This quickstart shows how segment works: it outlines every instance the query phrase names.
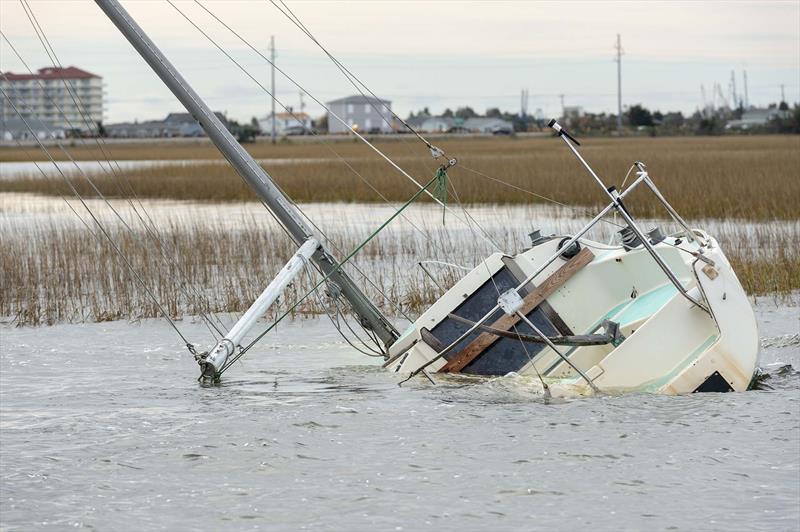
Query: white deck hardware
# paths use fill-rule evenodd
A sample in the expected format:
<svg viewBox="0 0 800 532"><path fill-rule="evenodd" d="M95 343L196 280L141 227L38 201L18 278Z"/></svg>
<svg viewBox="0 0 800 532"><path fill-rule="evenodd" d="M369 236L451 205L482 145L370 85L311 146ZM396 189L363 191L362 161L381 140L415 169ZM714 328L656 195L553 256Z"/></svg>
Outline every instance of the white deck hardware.
<svg viewBox="0 0 800 532"><path fill-rule="evenodd" d="M498 297L498 304L505 314L510 315L514 315L523 307L524 301L516 289L509 289Z"/></svg>

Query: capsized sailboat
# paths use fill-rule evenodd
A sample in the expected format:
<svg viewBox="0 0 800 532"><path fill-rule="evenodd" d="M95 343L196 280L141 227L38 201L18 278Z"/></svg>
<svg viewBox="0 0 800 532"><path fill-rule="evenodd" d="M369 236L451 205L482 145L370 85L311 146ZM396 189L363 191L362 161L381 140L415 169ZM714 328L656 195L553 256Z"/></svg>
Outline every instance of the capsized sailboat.
<svg viewBox="0 0 800 532"><path fill-rule="evenodd" d="M239 144L117 0L95 1L205 130L212 141L285 228L300 249L231 330L208 351L196 354L203 378L215 379L253 344L241 347L246 335L308 261L323 275L315 290L324 284L329 296L346 298L362 325L386 351L385 368L407 379L420 375L432 380L435 373L494 376L512 373L536 375L552 393L599 393L644 392L679 394L701 391L746 391L757 367L758 335L754 316L746 295L716 239L701 230L690 228L659 191L642 163L636 162L636 178L624 191L607 186L578 152L579 143L554 120L549 124L608 197L608 204L582 229L573 235L549 236L533 234L530 248L516 255L493 253L455 284L401 334L341 268L358 250L339 260L306 225L296 207ZM681 231L667 236L656 230L645 232L627 208L626 196L642 186L655 196ZM624 223L618 246L611 246L584 238L587 232L610 213L616 213ZM451 159L441 166L438 176L457 161ZM444 154L428 144L435 158ZM420 188L418 194L425 193L434 180Z"/></svg>
<svg viewBox="0 0 800 532"><path fill-rule="evenodd" d="M754 314L744 291L717 241L699 229L689 229L664 237L657 229L644 235L630 216L621 245L613 247L579 236L597 222L597 218L572 237L535 236L530 249L516 255L493 254L465 276L425 311L389 349L390 357L384 367L401 374L428 372L503 375L512 373L540 375L553 393L618 393L631 391L678 394L700 391L721 392L747 390L757 366L758 336ZM625 209L622 199L639 185L658 193L642 164L637 181L620 194L613 193L612 208Z"/></svg>

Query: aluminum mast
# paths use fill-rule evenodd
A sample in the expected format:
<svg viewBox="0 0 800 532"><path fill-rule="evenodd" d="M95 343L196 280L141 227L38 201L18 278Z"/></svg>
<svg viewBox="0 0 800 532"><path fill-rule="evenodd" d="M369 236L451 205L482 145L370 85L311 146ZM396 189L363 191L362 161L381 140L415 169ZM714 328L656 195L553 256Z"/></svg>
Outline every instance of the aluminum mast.
<svg viewBox="0 0 800 532"><path fill-rule="evenodd" d="M155 45L117 0L94 0L97 4L201 126L211 140L239 174L251 187L284 226L298 247L314 236L303 222L297 210L264 170L234 138L223 124ZM359 289L345 272L340 269L337 261L321 244L311 259L340 289L342 294L351 304L363 325L371 329L387 347L398 338L398 332L388 320Z"/></svg>

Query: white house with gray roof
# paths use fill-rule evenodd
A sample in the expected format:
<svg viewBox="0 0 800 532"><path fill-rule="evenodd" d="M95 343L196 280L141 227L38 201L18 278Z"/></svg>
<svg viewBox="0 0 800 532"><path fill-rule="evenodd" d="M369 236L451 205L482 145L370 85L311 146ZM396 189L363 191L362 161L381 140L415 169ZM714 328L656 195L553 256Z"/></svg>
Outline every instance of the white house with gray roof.
<svg viewBox="0 0 800 532"><path fill-rule="evenodd" d="M395 130L393 117L387 108L391 109L391 101L360 95L354 95L325 103L329 109L328 118L328 133L347 133L352 128L359 132L374 133L390 133ZM345 124L333 116L333 114L339 116Z"/></svg>

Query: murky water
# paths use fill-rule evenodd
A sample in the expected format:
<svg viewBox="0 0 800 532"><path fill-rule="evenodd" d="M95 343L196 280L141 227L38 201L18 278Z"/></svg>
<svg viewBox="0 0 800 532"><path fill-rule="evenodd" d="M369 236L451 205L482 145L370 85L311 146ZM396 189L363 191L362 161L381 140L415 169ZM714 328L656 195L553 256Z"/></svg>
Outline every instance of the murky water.
<svg viewBox="0 0 800 532"><path fill-rule="evenodd" d="M398 387L396 377L379 369L378 362L353 352L323 320L298 321L282 325L226 375L222 385L208 386L196 382L197 367L163 322L62 325L45 328L0 328L0 451L0 527L4 530L66 529L117 530L721 530L796 530L800 524L800 374L782 366L800 367L800 316L797 305L777 307L766 299L757 306L762 338L762 364L771 374L772 391L668 397L636 395L584 399L544 405L533 382L511 377L471 384L442 381L435 387L420 382ZM202 339L205 328L187 320L178 324L193 338Z"/></svg>

